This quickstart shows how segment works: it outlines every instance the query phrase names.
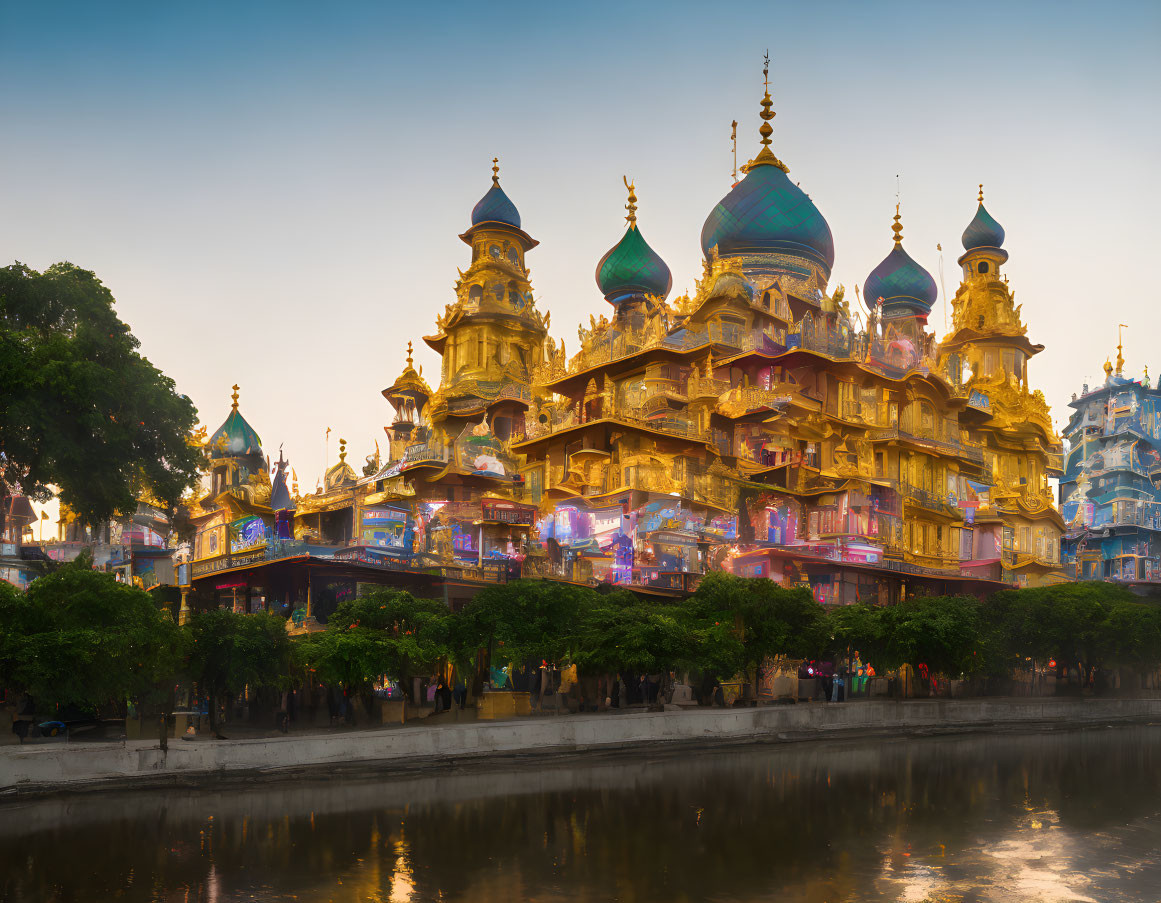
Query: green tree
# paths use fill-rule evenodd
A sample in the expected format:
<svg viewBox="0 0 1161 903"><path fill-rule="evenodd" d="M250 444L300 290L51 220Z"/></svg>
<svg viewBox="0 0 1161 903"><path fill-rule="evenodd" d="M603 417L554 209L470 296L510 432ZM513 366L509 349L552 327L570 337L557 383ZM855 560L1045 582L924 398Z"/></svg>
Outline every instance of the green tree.
<svg viewBox="0 0 1161 903"><path fill-rule="evenodd" d="M974 598L957 596L918 596L878 611L882 628L879 654L888 668L897 667L905 663L915 666L926 665L930 672L951 675L976 673L982 666L979 654L981 646L980 605Z"/></svg>
<svg viewBox="0 0 1161 903"><path fill-rule="evenodd" d="M1022 666L1025 658L1030 657L1037 661L1057 660L1060 666L1071 664L1079 666L1088 680L1096 667L1112 652L1126 638L1116 639L1107 626L1110 611L1117 605L1139 605L1128 589L1104 582L1087 581L1032 588L1002 591L993 595L986 605L985 611L998 657L1006 669Z"/></svg>
<svg viewBox="0 0 1161 903"><path fill-rule="evenodd" d="M826 626L830 636L832 649L844 657L853 657L857 654L862 661L879 665L883 648L883 626L882 609L861 602L857 604L838 606L830 610L826 616Z"/></svg>
<svg viewBox="0 0 1161 903"><path fill-rule="evenodd" d="M183 652L182 634L170 615L143 591L116 581L113 576L92 570L90 557L85 555L35 580L24 594L0 582L0 684L31 694L41 709L45 706L72 706L96 714L111 706L120 709L127 700L162 700L172 710L172 690Z"/></svg>
<svg viewBox="0 0 1161 903"><path fill-rule="evenodd" d="M328 639L317 649L316 670L328 673L349 691L363 688L371 680L385 674L397 679L407 691L414 677L431 673L440 662L452 656L452 615L443 601L419 599L404 591L376 589L340 604L328 619L327 631L341 639Z"/></svg>
<svg viewBox="0 0 1161 903"><path fill-rule="evenodd" d="M47 501L57 491L62 501L86 523L97 523L134 509L138 492L146 489L172 509L184 490L196 481L201 452L186 441L198 418L191 400L176 391L174 383L137 352L139 342L115 313L113 296L94 274L67 263L58 263L41 274L19 263L0 269L0 520L6 507L2 502L17 489L37 501Z"/></svg>
<svg viewBox="0 0 1161 903"><path fill-rule="evenodd" d="M493 658L523 663L529 660L558 662L570 657L576 650L582 612L595 603L596 594L592 589L544 580L519 580L511 583L486 587L459 612L454 630L458 656L468 658L472 647L484 649L490 662Z"/></svg>
<svg viewBox="0 0 1161 903"><path fill-rule="evenodd" d="M243 689L278 688L290 685L295 660L283 617L268 613L240 614L226 608L194 613L187 626L189 650L187 667L189 675L207 697L211 729L216 737L221 738L217 715L217 704L241 693Z"/></svg>
<svg viewBox="0 0 1161 903"><path fill-rule="evenodd" d="M829 635L823 609L816 603L807 589L800 587L786 589L765 578L742 578L723 572L712 572L704 577L697 590L689 601L702 622L732 619L742 647L741 666L756 686L760 666L766 659L782 655L798 657L815 657L825 649Z"/></svg>
<svg viewBox="0 0 1161 903"><path fill-rule="evenodd" d="M581 669L590 673L657 673L676 668L687 669L699 666L700 637L688 609L680 604L643 602L630 592L620 590L604 595L596 594L581 614L574 660Z"/></svg>

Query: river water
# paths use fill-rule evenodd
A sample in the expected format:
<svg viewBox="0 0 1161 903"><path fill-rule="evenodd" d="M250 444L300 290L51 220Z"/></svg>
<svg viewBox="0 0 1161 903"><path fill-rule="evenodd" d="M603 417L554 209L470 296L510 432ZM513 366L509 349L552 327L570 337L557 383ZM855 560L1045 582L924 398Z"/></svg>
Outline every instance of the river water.
<svg viewBox="0 0 1161 903"><path fill-rule="evenodd" d="M1038 734L839 742L576 757L562 763L539 759L486 769L433 769L382 781L351 777L203 790L82 795L0 806L0 899L7 901L337 901L626 901L767 901L821 903L844 901L1081 901L1155 903L1161 899L1161 725Z"/></svg>

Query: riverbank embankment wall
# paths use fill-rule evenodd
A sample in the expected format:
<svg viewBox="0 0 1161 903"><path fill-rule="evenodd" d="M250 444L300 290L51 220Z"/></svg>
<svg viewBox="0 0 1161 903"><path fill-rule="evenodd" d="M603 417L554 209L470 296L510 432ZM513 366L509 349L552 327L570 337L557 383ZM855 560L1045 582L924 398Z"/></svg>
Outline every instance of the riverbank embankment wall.
<svg viewBox="0 0 1161 903"><path fill-rule="evenodd" d="M679 745L708 746L744 743L811 741L829 738L908 736L996 730L1038 730L1161 720L1161 699L1022 699L865 701L836 704L808 704L720 710L703 708L678 711L523 718L499 722L397 727L377 730L290 735L262 739L175 741L163 752L155 742L42 744L0 749L0 795L29 795L71 790L140 788L230 780L275 779L308 774L318 777L356 766L371 767L383 772L433 763L466 763L486 757L519 757L582 753L591 750L638 750Z"/></svg>

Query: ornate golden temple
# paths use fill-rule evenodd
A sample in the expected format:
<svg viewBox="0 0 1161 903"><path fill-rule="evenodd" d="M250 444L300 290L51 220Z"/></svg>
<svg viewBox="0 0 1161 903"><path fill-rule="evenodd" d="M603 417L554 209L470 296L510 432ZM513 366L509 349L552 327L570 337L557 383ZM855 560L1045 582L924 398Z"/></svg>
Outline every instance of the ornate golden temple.
<svg viewBox="0 0 1161 903"><path fill-rule="evenodd" d="M1031 343L1004 272L1003 230L980 202L963 236L962 281L952 300L954 325L940 343L927 325L937 285L905 249L898 207L886 258L867 277L855 302L830 277L835 254L829 225L771 149L773 104L768 88L762 101L759 151L702 226L703 273L691 292L672 299L670 270L641 235L635 186L629 183L625 234L596 265L596 281L604 300L579 329L576 353L549 335L550 315L537 309L525 257L537 246L500 184L498 164L462 238L472 252L427 343L443 359L437 390L413 366L410 343L404 371L383 393L393 410L385 461L377 448L359 474L346 461L345 446L316 493L301 495L282 456L272 472L256 434L235 407L209 441L210 489L194 506L197 531L189 575L197 591L246 606L280 606L318 618L361 583L390 583L461 600L485 584L518 576L627 584L642 592L679 594L714 567L811 587L819 602L890 601L921 592L978 592L1059 579L1060 520L1047 479L1061 474L1061 445L1042 395L1028 384L1028 361L1042 347Z"/></svg>

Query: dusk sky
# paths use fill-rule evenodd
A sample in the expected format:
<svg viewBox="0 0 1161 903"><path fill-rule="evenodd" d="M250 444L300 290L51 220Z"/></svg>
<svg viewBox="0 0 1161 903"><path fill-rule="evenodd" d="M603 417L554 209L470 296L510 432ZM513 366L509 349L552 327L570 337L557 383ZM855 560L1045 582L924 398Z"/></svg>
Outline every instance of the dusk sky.
<svg viewBox="0 0 1161 903"><path fill-rule="evenodd" d="M324 430L347 439L357 469L392 416L379 392L399 375L409 338L434 388L439 358L421 343L452 296L457 267L466 268L470 250L459 240L500 156L502 184L539 246L528 257L538 307L552 313L552 332L575 352L577 322L611 311L593 283L594 264L624 231L624 173L636 181L641 232L673 269L675 295L690 289L701 268L699 229L731 183L730 122L737 118L739 163L757 153L763 52L770 50L775 151L828 220L837 250L833 281L852 290L889 251L898 175L906 249L938 279L940 242L948 291L958 286L960 234L974 213L977 183L984 183L988 209L1007 231L1008 275L1033 340L1047 346L1029 370L1063 424L1071 394L1097 378L1124 322L1126 371L1161 376L1161 307L1154 281L1161 205L1161 3L963 3L545 4L41 3L0 1L0 260L43 268L63 259L92 270L110 287L145 354L193 399L211 432L227 416L231 384L241 384L241 409L275 458L282 443L305 491L312 491L324 468ZM943 333L943 296L930 321Z"/></svg>

